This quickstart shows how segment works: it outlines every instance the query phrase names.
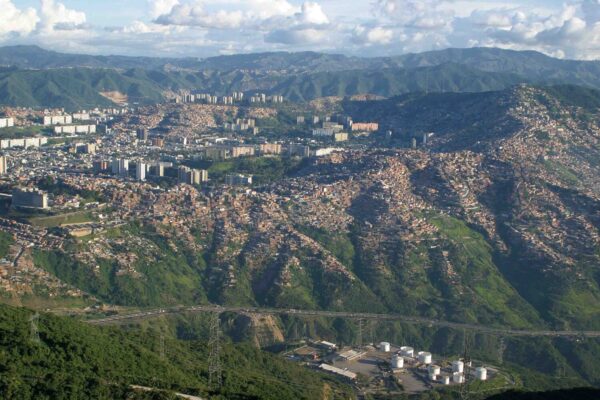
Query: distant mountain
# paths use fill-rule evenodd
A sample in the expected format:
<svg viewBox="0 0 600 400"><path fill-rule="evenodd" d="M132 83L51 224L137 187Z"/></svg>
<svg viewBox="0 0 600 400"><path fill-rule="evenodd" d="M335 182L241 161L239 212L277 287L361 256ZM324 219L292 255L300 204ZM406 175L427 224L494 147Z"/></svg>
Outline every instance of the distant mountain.
<svg viewBox="0 0 600 400"><path fill-rule="evenodd" d="M133 68L156 69L161 69L169 65L182 68L187 68L196 66L198 60L194 58L166 58L144 57L120 56L99 56L79 54L69 54L46 50L36 46L8 46L4 47L0 47L0 66L11 66L23 69L41 69L81 67L98 68L129 69Z"/></svg>
<svg viewBox="0 0 600 400"><path fill-rule="evenodd" d="M104 92L118 91L127 95L130 102L139 102L144 103L161 101L163 88L152 81L147 79L139 79L133 74L127 75L114 70L105 70L81 68L79 69L30 70L10 70L0 71L0 104L15 106L40 107L62 107L72 110L100 106L106 106L115 105L112 101L100 94Z"/></svg>
<svg viewBox="0 0 600 400"><path fill-rule="evenodd" d="M572 84L600 89L600 62L588 61L558 60L536 52L522 52L488 48L454 49L384 58L364 58L306 52L300 53L268 53L213 57L204 60L188 59L173 59L115 56L90 56L50 52L34 46L0 47L0 65L7 65L0 72L0 104L24 106L52 106L74 108L113 104L99 92L117 91L127 96L130 102L144 104L158 102L164 100L164 92L185 89L203 91L221 95L237 91L251 92L258 91L282 95L293 101L307 101L326 96L344 97L359 94L372 94L389 97L410 93L479 92L502 90L520 83L547 85Z"/></svg>
<svg viewBox="0 0 600 400"><path fill-rule="evenodd" d="M44 107L60 107L75 109L113 104L110 100L100 94L106 92L119 92L127 96L129 103L147 104L163 101L163 92L183 89L203 91L222 95L236 91L262 91L272 94L280 94L293 101L307 101L326 96L348 96L369 93L387 97L412 92L471 92L499 90L525 81L516 75L480 71L453 64L411 69L359 70L305 74L282 74L260 73L240 70L195 72L134 69L123 71L108 69L76 68L41 70L22 70L11 68L0 70L0 104L15 106Z"/></svg>
<svg viewBox="0 0 600 400"><path fill-rule="evenodd" d="M550 57L536 51L517 51L494 48L469 48L467 49L448 49L444 50L405 55L388 59L386 63L399 67L410 68L441 65L449 63L455 63L483 71L516 74L531 82L546 83L569 83L600 88L600 61L563 60Z"/></svg>
<svg viewBox="0 0 600 400"><path fill-rule="evenodd" d="M446 64L431 67L405 68L394 68L370 70L359 70L328 72L320 72L309 74L295 75L283 80L269 91L280 94L289 99L295 101L306 101L321 97L332 96L344 97L359 94L373 94L386 97L415 92L477 92L501 90L519 83L528 82L523 78L515 74L503 73L485 72L456 64Z"/></svg>

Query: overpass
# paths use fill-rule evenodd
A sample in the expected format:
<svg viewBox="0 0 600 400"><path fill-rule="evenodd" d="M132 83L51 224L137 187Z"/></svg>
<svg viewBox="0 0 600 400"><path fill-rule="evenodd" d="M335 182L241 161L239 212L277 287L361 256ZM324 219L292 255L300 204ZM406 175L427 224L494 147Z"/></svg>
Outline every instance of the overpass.
<svg viewBox="0 0 600 400"><path fill-rule="evenodd" d="M283 309L252 307L243 307L211 305L175 307L146 310L125 314L119 314L99 319L90 319L85 322L96 325L108 325L123 322L153 318L164 315L172 315L192 313L222 313L227 312L243 314L283 315L303 317L316 317L339 318L363 320L395 321L404 323L451 329L464 330L501 336L542 337L573 337L600 338L600 331L556 330L524 330L484 325L454 322L395 314L383 314L314 310Z"/></svg>

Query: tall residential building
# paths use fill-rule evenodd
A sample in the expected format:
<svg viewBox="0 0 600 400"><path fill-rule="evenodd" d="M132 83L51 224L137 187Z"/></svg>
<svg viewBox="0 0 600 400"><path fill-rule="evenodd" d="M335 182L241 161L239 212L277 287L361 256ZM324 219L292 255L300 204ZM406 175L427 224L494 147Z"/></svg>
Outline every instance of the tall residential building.
<svg viewBox="0 0 600 400"><path fill-rule="evenodd" d="M0 128L13 127L14 125L14 119L11 117L7 117L5 118L0 118Z"/></svg>
<svg viewBox="0 0 600 400"><path fill-rule="evenodd" d="M4 175L7 174L8 170L7 157L5 156L0 156L0 175Z"/></svg>
<svg viewBox="0 0 600 400"><path fill-rule="evenodd" d="M146 174L147 166L146 164L142 162L138 162L136 168L136 180L141 181L145 181L146 179Z"/></svg>
<svg viewBox="0 0 600 400"><path fill-rule="evenodd" d="M147 129L143 128L139 128L136 132L137 134L137 138L140 140L144 141L148 140L148 133Z"/></svg>
<svg viewBox="0 0 600 400"><path fill-rule="evenodd" d="M199 185L200 183L208 181L208 170L203 170L193 169L185 166L181 166L178 170L178 182L191 185Z"/></svg>
<svg viewBox="0 0 600 400"><path fill-rule="evenodd" d="M46 192L41 191L37 189L29 188L14 188L12 194L12 206L15 207L31 208L46 209L48 208L48 196Z"/></svg>
<svg viewBox="0 0 600 400"><path fill-rule="evenodd" d="M112 161L111 165L112 173L116 175L125 176L129 175L129 160L125 159L116 159Z"/></svg>

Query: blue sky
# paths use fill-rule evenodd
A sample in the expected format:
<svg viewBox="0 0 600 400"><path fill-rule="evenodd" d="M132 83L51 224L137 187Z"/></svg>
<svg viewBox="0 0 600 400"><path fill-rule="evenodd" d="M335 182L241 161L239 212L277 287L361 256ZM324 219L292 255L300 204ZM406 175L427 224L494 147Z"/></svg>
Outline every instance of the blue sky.
<svg viewBox="0 0 600 400"><path fill-rule="evenodd" d="M528 1L466 0L141 0L0 0L0 45L21 44L35 44L58 51L100 54L117 54L202 57L223 54L264 51L297 51L310 50L370 56L391 55L453 47L491 46L513 49L532 49L561 58L596 59L600 58L600 0Z"/></svg>

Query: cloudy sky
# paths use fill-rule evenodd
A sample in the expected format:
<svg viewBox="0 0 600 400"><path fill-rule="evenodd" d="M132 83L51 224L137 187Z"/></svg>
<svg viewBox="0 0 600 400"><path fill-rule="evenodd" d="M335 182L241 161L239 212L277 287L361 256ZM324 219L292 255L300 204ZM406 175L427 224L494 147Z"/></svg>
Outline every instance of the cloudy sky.
<svg viewBox="0 0 600 400"><path fill-rule="evenodd" d="M223 54L265 51L297 51L310 50L369 56L399 54L452 47L492 46L513 49L533 49L561 58L600 59L600 0L543 0L520 1L473 0L227 0L0 0L0 45L21 44L35 44L58 51L103 54L186 56L202 57Z"/></svg>

